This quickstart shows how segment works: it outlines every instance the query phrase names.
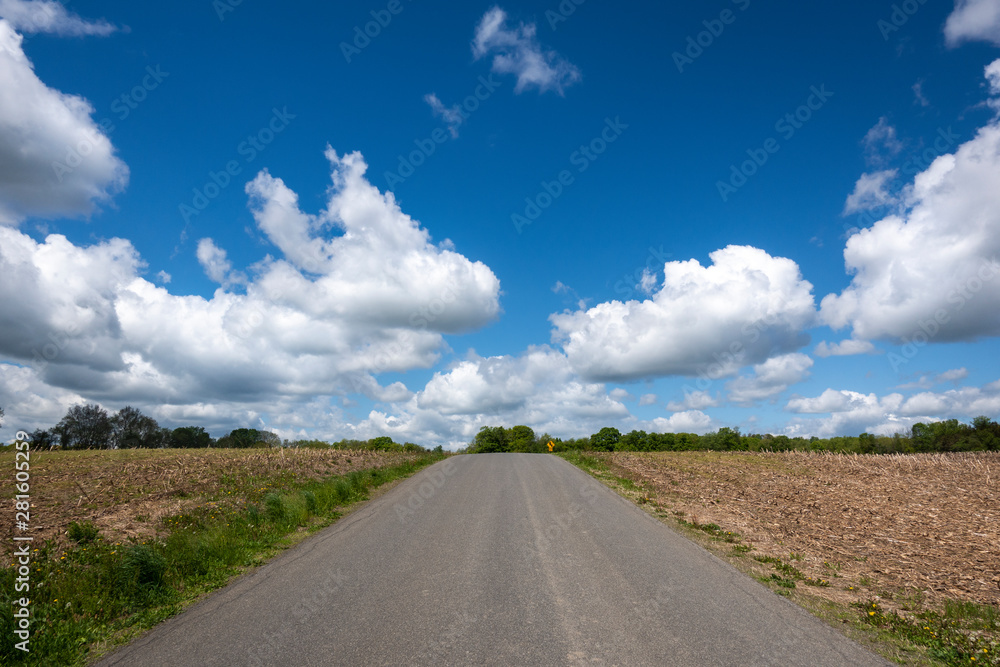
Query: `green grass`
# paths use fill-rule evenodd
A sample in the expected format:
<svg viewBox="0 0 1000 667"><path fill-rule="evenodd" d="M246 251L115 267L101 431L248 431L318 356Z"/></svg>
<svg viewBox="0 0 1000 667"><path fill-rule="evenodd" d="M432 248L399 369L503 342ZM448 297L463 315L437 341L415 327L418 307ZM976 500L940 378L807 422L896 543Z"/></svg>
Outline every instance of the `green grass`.
<svg viewBox="0 0 1000 667"><path fill-rule="evenodd" d="M976 665L995 666L1000 665L1000 648L995 638L1000 629L1000 611L993 607L969 602L952 601L945 604L942 612L926 611L902 615L895 611L887 612L875 601L853 605L860 610L864 622L881 632L887 632L906 641L919 648L930 658L942 665Z"/></svg>
<svg viewBox="0 0 1000 667"><path fill-rule="evenodd" d="M92 658L98 645L115 646L176 613L204 593L225 585L233 576L259 563L294 541L288 537L300 529L317 530L337 520L349 505L367 499L370 491L383 484L405 477L445 457L432 454L392 467L355 471L342 476L266 493L247 494L248 502L205 506L187 514L170 517L163 522L165 537L152 542L107 543L90 524L79 524L69 532L76 546L60 551L52 541L39 546L32 552L30 580L31 620L30 654L14 649L14 601L24 593L15 593L15 567L0 572L0 634L5 638L0 647L0 663L7 665L84 665Z"/></svg>
<svg viewBox="0 0 1000 667"><path fill-rule="evenodd" d="M772 564L776 571L786 576L790 581L805 580L803 573L793 566L784 562L779 558L768 556L755 556L753 559L761 563ZM787 587L794 587L794 582L793 585Z"/></svg>

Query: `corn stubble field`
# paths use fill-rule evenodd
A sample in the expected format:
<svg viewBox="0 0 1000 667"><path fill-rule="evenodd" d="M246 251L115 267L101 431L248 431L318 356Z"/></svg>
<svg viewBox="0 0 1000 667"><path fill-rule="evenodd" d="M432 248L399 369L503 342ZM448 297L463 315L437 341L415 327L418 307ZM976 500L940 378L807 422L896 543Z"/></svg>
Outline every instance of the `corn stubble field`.
<svg viewBox="0 0 1000 667"><path fill-rule="evenodd" d="M198 510L237 511L248 502L257 502L269 492L278 491L291 485L374 468L389 467L416 458L412 454L369 451L305 449L211 449L175 450L144 449L31 452L31 533L37 543L53 539L59 546L69 543L66 533L70 522L92 521L107 541L118 542L153 539L171 530L166 520ZM14 534L14 512L0 513L0 528L6 536ZM11 563L11 543L3 543L2 562L5 567ZM14 456L10 453L0 455L0 461Z"/></svg>
<svg viewBox="0 0 1000 667"><path fill-rule="evenodd" d="M905 664L997 664L1000 617L1000 453L963 453L878 456L804 453L693 452L597 453L592 458L603 471L590 470L654 513L704 536L707 546L787 596L809 595L811 608L856 609L869 622L899 631L914 650L890 656ZM955 634L947 642L940 639L945 633Z"/></svg>

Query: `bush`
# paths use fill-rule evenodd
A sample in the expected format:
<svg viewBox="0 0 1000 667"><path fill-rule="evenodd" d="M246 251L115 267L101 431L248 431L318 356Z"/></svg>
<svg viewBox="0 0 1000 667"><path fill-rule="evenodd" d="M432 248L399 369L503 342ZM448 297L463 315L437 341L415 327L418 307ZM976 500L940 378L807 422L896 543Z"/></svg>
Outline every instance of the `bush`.
<svg viewBox="0 0 1000 667"><path fill-rule="evenodd" d="M90 521L86 521L82 523L71 521L67 532L69 539L79 544L87 544L95 541L99 536L99 531L95 525Z"/></svg>
<svg viewBox="0 0 1000 667"><path fill-rule="evenodd" d="M352 494L352 488L350 483L346 479L341 479L336 482L334 490L338 500L342 502L348 500Z"/></svg>
<svg viewBox="0 0 1000 667"><path fill-rule="evenodd" d="M316 496L314 492L310 491L304 491L302 495L305 501L307 510L311 514L316 514L318 509L318 504Z"/></svg>
<svg viewBox="0 0 1000 667"><path fill-rule="evenodd" d="M283 499L277 493L269 493L265 496L264 501L267 512L268 518L276 522L284 520L287 513Z"/></svg>
<svg viewBox="0 0 1000 667"><path fill-rule="evenodd" d="M138 544L129 548L117 568L116 584L119 591L125 598L135 600L145 600L164 589L164 578L167 566L165 557L148 545Z"/></svg>

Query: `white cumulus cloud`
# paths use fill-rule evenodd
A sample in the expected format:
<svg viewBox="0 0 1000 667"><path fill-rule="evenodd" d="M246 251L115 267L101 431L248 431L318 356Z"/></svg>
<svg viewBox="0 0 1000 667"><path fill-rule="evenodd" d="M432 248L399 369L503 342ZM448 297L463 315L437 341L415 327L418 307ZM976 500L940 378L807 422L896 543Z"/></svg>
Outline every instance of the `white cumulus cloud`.
<svg viewBox="0 0 1000 667"><path fill-rule="evenodd" d="M430 243L428 232L363 179L364 163L357 153L342 159L330 152L335 173L328 208L318 216L304 215L291 205L295 197L279 180L262 173L251 185L253 211L259 225L285 255L277 259L268 256L250 268L251 277L237 294L226 287L236 273L225 253L210 240L200 242L197 256L211 277L224 283L211 297L175 295L143 277L144 264L129 240L113 239L81 247L56 234L38 242L13 227L0 227L0 356L30 366L36 382L101 403L146 405L171 418L204 415L209 425L256 418L268 410L292 413L319 398L359 393L381 402L411 401L412 395L400 382L383 387L374 379L377 374L432 366L445 346L442 333L473 329L494 319L499 309L499 282L487 266Z"/></svg>
<svg viewBox="0 0 1000 667"><path fill-rule="evenodd" d="M105 202L124 188L128 180L128 168L116 155L110 140L92 120L93 107L83 98L62 93L47 86L37 77L21 46L22 38L6 20L0 20L0 122L0 224L14 225L28 217L78 216L90 214L97 203Z"/></svg>
<svg viewBox="0 0 1000 667"><path fill-rule="evenodd" d="M716 407L721 404L721 398L717 395L713 396L709 391L693 390L685 393L683 401L672 401L666 405L667 410L674 412L682 412L690 410L701 410L711 407Z"/></svg>
<svg viewBox="0 0 1000 667"><path fill-rule="evenodd" d="M793 353L772 358L754 366L752 375L742 376L731 381L726 386L729 400L741 405L751 405L761 400L772 398L783 392L790 386L804 380L809 374L809 369L815 364L807 354Z"/></svg>
<svg viewBox="0 0 1000 667"><path fill-rule="evenodd" d="M232 263L228 260L226 251L216 246L212 238L203 238L198 243L196 255L199 262L209 279L220 284L227 284L233 282L243 282L232 271Z"/></svg>
<svg viewBox="0 0 1000 667"><path fill-rule="evenodd" d="M832 356L848 356L864 354L873 354L877 352L874 344L869 341L864 341L851 339L847 339L836 343L829 343L825 341L821 341L813 351L818 356L824 358Z"/></svg>
<svg viewBox="0 0 1000 667"><path fill-rule="evenodd" d="M886 186L897 176L897 170L893 169L863 174L856 183L854 191L847 198L843 214L848 215L861 211L881 208L895 203L896 199Z"/></svg>
<svg viewBox="0 0 1000 667"><path fill-rule="evenodd" d="M951 47L966 41L987 41L1000 46L1000 0L956 0L956 5L954 10L947 19L944 29L947 42Z"/></svg>
<svg viewBox="0 0 1000 667"><path fill-rule="evenodd" d="M880 397L873 393L865 394L852 391L827 389L820 396L809 398L801 397L790 399L785 410L796 413L829 416L807 419L793 419L787 429L790 435L829 437L867 432L883 435L904 432L918 422L929 422L955 418L967 421L979 415L994 416L1000 413L1000 381L981 387L964 387L938 393L925 391L908 397L896 392Z"/></svg>
<svg viewBox="0 0 1000 667"><path fill-rule="evenodd" d="M712 420L707 414L698 410L689 410L675 413L668 418L659 417L647 422L641 422L640 429L660 433L692 433L703 434L716 429Z"/></svg>
<svg viewBox="0 0 1000 667"><path fill-rule="evenodd" d="M712 265L705 267L695 260L665 263L663 286L649 300L605 302L587 310L551 314L554 339L562 344L575 370L586 378L603 381L672 375L710 375L713 379L733 374L744 365L761 363L771 357L795 351L809 341L802 331L814 321L815 311L811 284L803 279L797 265L791 259L770 257L764 250L743 246L731 246L711 253Z"/></svg>
<svg viewBox="0 0 1000 667"><path fill-rule="evenodd" d="M604 384L584 382L572 371L565 356L547 346L534 346L517 356L480 357L474 354L446 371L436 372L426 386L405 403L397 403L388 410L374 410L350 431L360 437L369 437L373 434L389 434L398 441L411 440L441 444L451 449L467 445L483 426L524 424L533 428L538 435L547 432L563 437L587 436L603 427L629 418L629 411L620 401L623 397L617 390L608 391Z"/></svg>
<svg viewBox="0 0 1000 667"><path fill-rule="evenodd" d="M260 281L264 290L277 290L300 307L319 314L343 316L381 326L428 328L439 332L456 333L482 327L499 314L499 281L490 269L481 262L472 262L449 248L451 244L431 245L429 232L399 208L391 191L383 194L364 177L367 166L359 152L340 156L328 147L326 155L332 165L333 190L326 209L315 216L299 211L297 195L265 170L247 185L253 216L270 241L281 250L286 260L274 262ZM303 274L320 274L315 281Z"/></svg>
<svg viewBox="0 0 1000 667"><path fill-rule="evenodd" d="M1000 187L1000 124L995 118L952 154L941 155L906 188L903 195L905 211L889 216L848 238L844 255L848 271L854 275L851 284L843 292L826 296L821 303L821 319L836 330L850 325L855 339L913 339L941 341L971 340L1000 333Z"/></svg>

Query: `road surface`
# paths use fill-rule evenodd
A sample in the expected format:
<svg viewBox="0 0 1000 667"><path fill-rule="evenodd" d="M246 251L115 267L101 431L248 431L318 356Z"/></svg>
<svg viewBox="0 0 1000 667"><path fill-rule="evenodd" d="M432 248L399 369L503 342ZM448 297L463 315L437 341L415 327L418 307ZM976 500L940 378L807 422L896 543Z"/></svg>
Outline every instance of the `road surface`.
<svg viewBox="0 0 1000 667"><path fill-rule="evenodd" d="M555 455L483 454L454 457L426 469L322 531L101 661L100 666L347 665L803 665L889 665L815 618L682 537Z"/></svg>

